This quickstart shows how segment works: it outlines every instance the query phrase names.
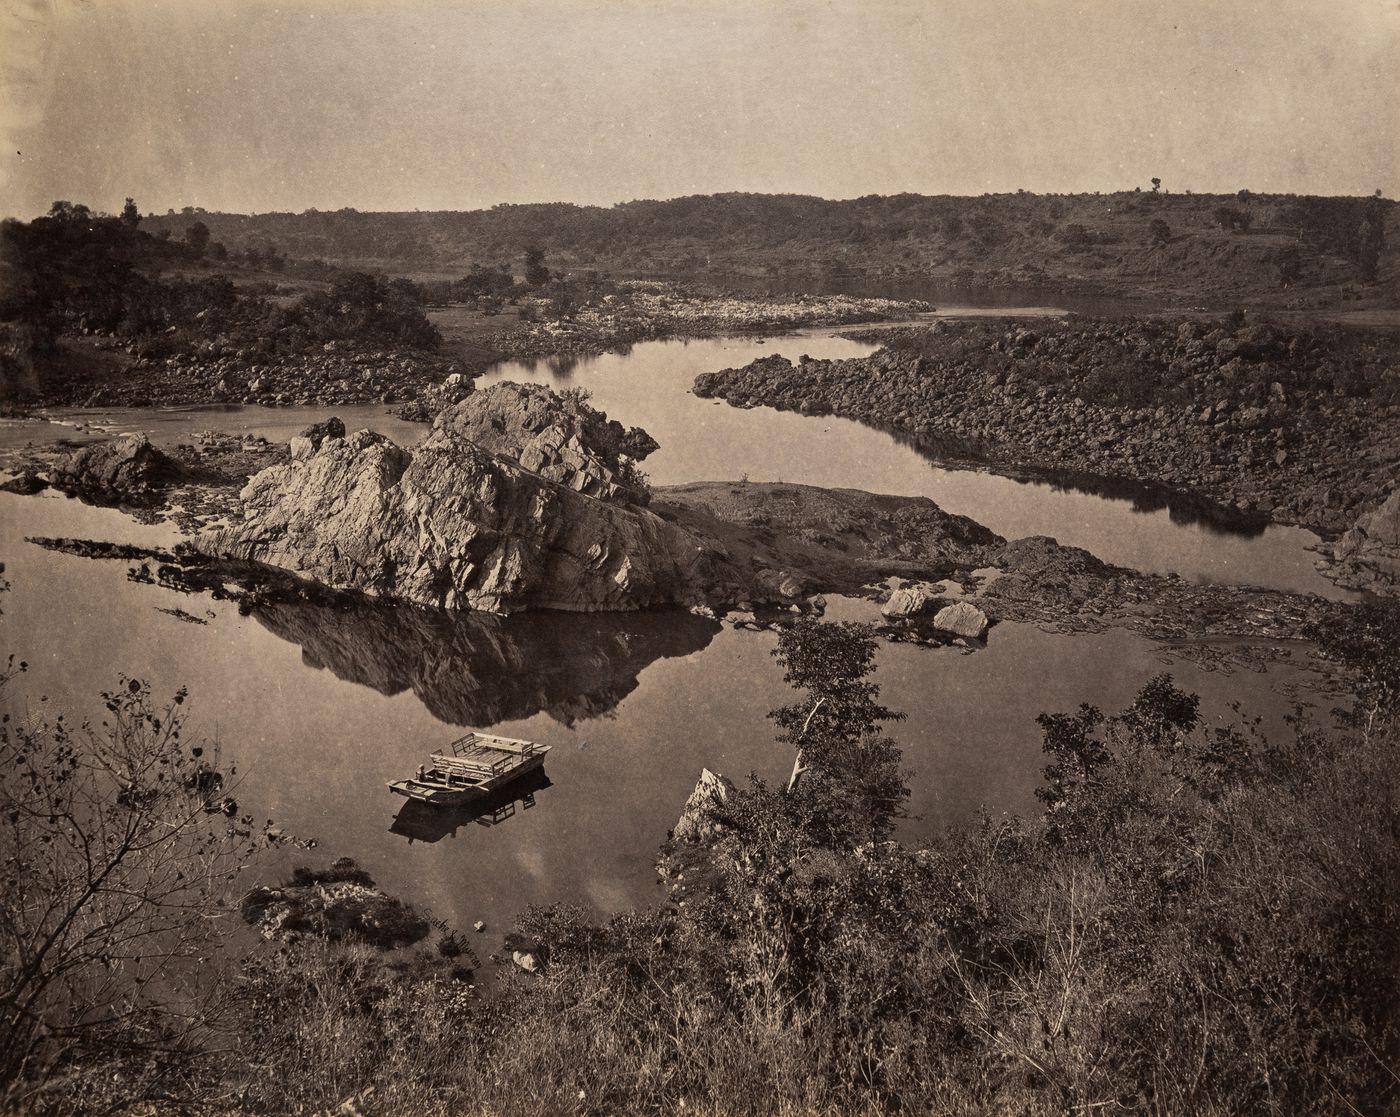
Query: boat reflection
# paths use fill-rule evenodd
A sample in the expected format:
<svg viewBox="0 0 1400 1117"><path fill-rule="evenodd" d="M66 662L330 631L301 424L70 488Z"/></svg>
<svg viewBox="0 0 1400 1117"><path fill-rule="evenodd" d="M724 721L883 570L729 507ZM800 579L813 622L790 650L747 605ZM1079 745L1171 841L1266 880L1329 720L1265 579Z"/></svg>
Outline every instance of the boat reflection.
<svg viewBox="0 0 1400 1117"><path fill-rule="evenodd" d="M434 806L414 800L405 801L389 828L389 832L406 838L410 842L436 843L446 837L455 837L459 828L472 823L485 827L496 826L512 818L520 811L536 807L536 794L553 785L542 768L534 770L503 788L462 806L449 808Z"/></svg>

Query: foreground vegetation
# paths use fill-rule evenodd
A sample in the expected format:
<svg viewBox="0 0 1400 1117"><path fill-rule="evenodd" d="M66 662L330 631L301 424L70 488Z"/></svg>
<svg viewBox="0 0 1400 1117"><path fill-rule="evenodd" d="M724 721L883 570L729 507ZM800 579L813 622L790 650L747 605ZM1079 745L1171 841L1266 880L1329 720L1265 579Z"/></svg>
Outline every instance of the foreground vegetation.
<svg viewBox="0 0 1400 1117"><path fill-rule="evenodd" d="M47 998L24 1000L24 1058L5 1062L5 1098L23 1111L118 1109L144 1098L232 1112L311 1112L350 1100L368 1113L1066 1113L1386 1113L1396 1101L1400 1029L1395 928L1400 917L1400 768L1395 764L1400 651L1394 607L1366 606L1318 637L1357 680L1357 703L1334 731L1297 723L1289 740L1261 741L1249 725L1204 724L1194 699L1161 676L1115 717L1091 708L1042 716L1047 763L1039 819L983 818L923 849L894 841L905 792L900 753L881 727L896 719L869 678L875 648L858 627L799 622L776 649L796 700L773 715L779 740L795 749L793 776L783 787L752 781L695 807L684 839L669 843L662 860L672 903L595 923L585 912L557 906L527 910L511 943L536 972L508 966L491 990L458 935L444 935L434 951L379 953L342 922L335 937L310 933L239 956L228 938L206 964L229 973L200 1027L163 1040L151 1022L187 1019L162 986L164 1014L74 1018L71 998L100 980L114 1004L136 1004L138 966L124 954L98 949L82 967L57 970ZM59 885L76 900L84 932L52 935L62 959L108 929L106 881L83 887L82 861L47 852L61 829L47 813L53 787L109 754L100 732L79 748L55 726L14 719L4 724L7 891L1 928L5 1011L16 1013L24 977L45 967L21 933ZM109 698L120 720L109 736L188 765L189 749L135 686ZM91 810L116 823L154 803L146 788L171 785L156 766L129 770ZM218 825L201 842L248 841ZM294 884L338 878L303 872ZM167 937L184 923L153 923Z"/></svg>

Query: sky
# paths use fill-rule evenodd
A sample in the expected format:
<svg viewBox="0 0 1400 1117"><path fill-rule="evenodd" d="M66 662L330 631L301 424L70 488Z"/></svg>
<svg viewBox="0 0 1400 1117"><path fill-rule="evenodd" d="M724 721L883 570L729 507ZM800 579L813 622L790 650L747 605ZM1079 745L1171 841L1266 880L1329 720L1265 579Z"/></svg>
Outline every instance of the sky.
<svg viewBox="0 0 1400 1117"><path fill-rule="evenodd" d="M897 193L1070 192L1145 187L1154 175L1170 190L1400 195L1400 0L478 0L0 0L0 214L32 217L60 197L114 213L130 194L147 213L188 206L231 211L472 209L505 202L564 201L593 204L724 191L812 194L835 198Z"/></svg>

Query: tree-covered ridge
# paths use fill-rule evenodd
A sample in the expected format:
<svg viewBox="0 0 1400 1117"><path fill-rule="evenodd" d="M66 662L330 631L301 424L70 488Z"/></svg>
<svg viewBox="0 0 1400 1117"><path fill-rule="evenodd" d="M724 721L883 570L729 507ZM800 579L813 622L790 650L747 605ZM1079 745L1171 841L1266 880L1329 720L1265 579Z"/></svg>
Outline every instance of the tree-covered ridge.
<svg viewBox="0 0 1400 1117"><path fill-rule="evenodd" d="M152 234L140 228L141 220L130 200L120 217L93 213L85 206L56 201L49 214L26 223L7 219L0 230L0 398L38 392L60 336L102 335L120 340L138 360L207 353L211 347L251 352L268 361L308 351L330 342L435 349L442 339L423 313L415 284L362 273L329 271L326 284L292 297L277 297L270 285L236 285L226 272L213 270L228 254L202 221L193 222L178 241L165 230Z"/></svg>
<svg viewBox="0 0 1400 1117"><path fill-rule="evenodd" d="M156 226L180 230L197 217L231 245L268 247L302 258L391 260L404 267L453 267L484 259L513 258L528 245L546 245L552 257L575 267L604 266L613 270L758 271L787 268L950 274L962 268L987 278L1000 270L1056 278L1129 275L1269 288L1338 280L1369 282L1394 267L1396 206L1380 197L1318 197L1240 192L1225 196L1135 191L1088 195L871 196L841 201L797 195L730 193L630 202L604 207L556 203L500 206L476 211L374 213L349 210L243 215L189 211L148 219Z"/></svg>

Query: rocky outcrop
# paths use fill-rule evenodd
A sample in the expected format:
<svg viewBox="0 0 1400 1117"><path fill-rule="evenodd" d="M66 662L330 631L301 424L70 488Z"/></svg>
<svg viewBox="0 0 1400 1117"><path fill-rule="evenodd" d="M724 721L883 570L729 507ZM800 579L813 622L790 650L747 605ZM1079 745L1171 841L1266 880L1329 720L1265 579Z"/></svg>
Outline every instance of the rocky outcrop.
<svg viewBox="0 0 1400 1117"><path fill-rule="evenodd" d="M492 454L518 462L523 468L546 479L601 499L645 504L649 494L633 466L656 450L659 444L640 428L627 429L588 406L583 395L572 392L558 394L541 385L503 382L476 395L467 406L455 406L440 413L433 427L437 433L453 439L464 439Z"/></svg>
<svg viewBox="0 0 1400 1117"><path fill-rule="evenodd" d="M1356 522L1334 545L1330 562L1324 565L1324 573L1345 587L1391 596L1400 595L1400 489L1396 489L1379 507L1362 515Z"/></svg>
<svg viewBox="0 0 1400 1117"><path fill-rule="evenodd" d="M412 907L381 891L370 876L349 858L340 858L326 870L296 869L288 882L278 887L258 886L245 895L240 904L242 917L267 939L292 940L302 937L366 943L388 950L422 941L430 931L430 923Z"/></svg>
<svg viewBox="0 0 1400 1117"><path fill-rule="evenodd" d="M735 789L731 780L708 769L703 769L695 787L685 804L672 833L673 839L678 842L699 843L711 841L723 827L715 815L724 805Z"/></svg>
<svg viewBox="0 0 1400 1117"><path fill-rule="evenodd" d="M180 465L153 445L144 434L133 434L80 448L53 466L50 479L55 488L96 501L140 504L156 500L165 486L182 478L184 473Z"/></svg>
<svg viewBox="0 0 1400 1117"><path fill-rule="evenodd" d="M257 474L242 491L244 523L205 538L203 546L214 554L276 565L334 587L443 607L507 613L529 608L617 610L745 596L751 578L709 540L627 501L618 480L624 446L644 446L642 439L615 434L600 414L547 392L475 393L442 415L424 440L409 451L372 432L296 441L290 463ZM467 437L499 423L535 437L509 454L496 454ZM505 432L497 428L494 444L505 449ZM505 421L511 399L523 406Z"/></svg>

